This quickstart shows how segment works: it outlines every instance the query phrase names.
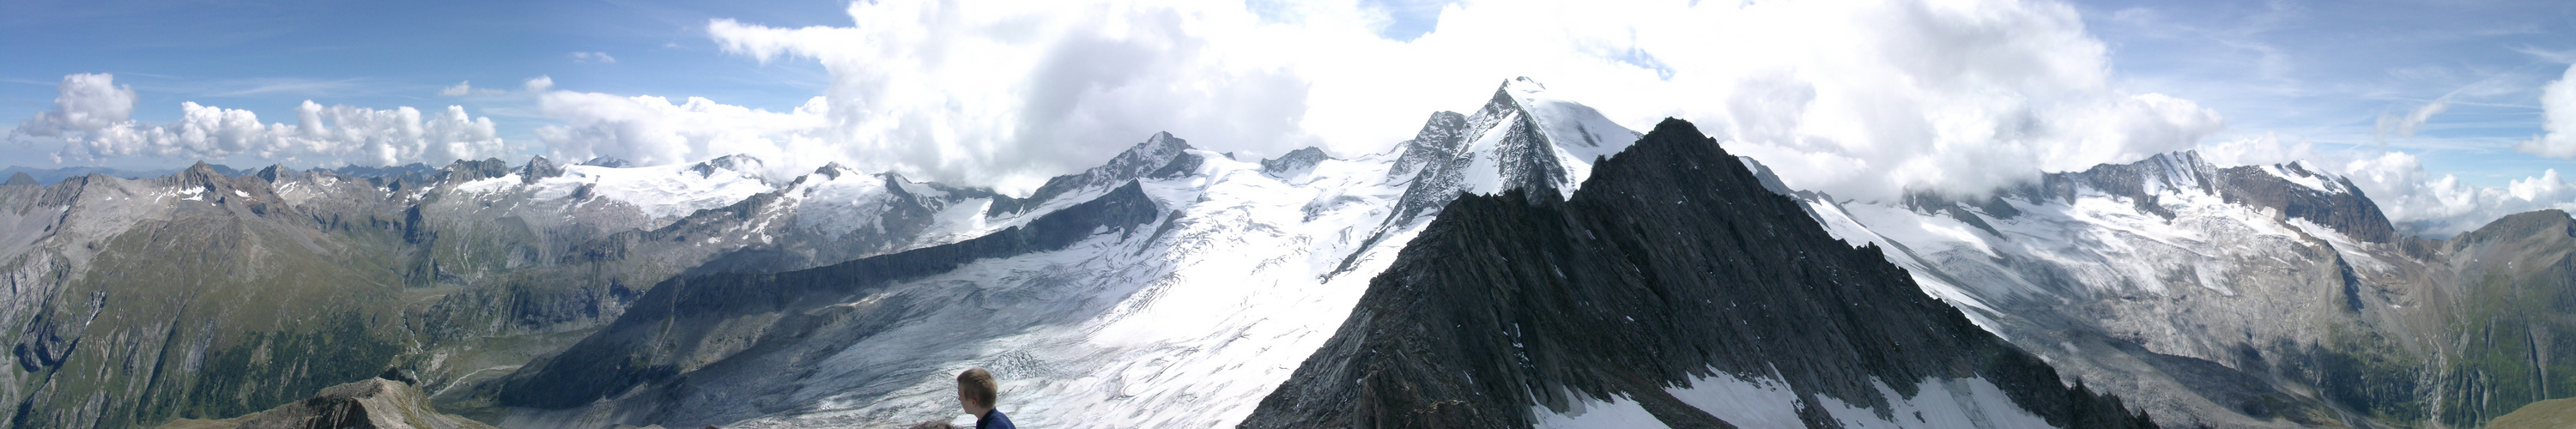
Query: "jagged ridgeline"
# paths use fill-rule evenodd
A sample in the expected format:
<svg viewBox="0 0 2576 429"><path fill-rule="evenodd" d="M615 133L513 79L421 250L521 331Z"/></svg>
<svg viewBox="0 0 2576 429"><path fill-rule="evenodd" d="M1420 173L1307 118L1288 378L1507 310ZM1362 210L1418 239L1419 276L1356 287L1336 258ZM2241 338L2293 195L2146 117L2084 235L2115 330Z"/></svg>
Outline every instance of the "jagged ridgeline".
<svg viewBox="0 0 2576 429"><path fill-rule="evenodd" d="M461 160L437 170L424 165L296 171L278 165L247 172L203 163L154 179L125 179L99 172L41 179L21 170L0 188L0 336L15 366L0 383L0 424L9 427L133 427L180 419L225 419L300 401L327 387L364 379L394 366L416 371L431 397L460 382L499 376L539 355L553 354L613 319L652 285L683 272L801 268L983 235L981 228L931 231L932 215L959 201L996 198L990 192L853 173L834 164L782 184L759 175L758 160L736 155L693 165L615 167L612 160L560 166L540 156L515 169L499 159ZM961 217L1017 226L1016 216Z"/></svg>
<svg viewBox="0 0 2576 429"><path fill-rule="evenodd" d="M1976 326L1951 306L1925 295L1905 271L1888 263L1877 247L1853 248L1829 235L1793 201L1765 190L1747 169L1687 122L1668 119L1627 150L1598 164L1569 200L1549 188L1459 197L1404 248L1390 269L1377 276L1339 330L1243 422L1242 427L1524 427L1547 423L1620 424L1621 412L1676 427L1836 427L1873 420L1907 426L2153 427L2144 415L2127 410L2117 399L2064 385L2052 367Z"/></svg>

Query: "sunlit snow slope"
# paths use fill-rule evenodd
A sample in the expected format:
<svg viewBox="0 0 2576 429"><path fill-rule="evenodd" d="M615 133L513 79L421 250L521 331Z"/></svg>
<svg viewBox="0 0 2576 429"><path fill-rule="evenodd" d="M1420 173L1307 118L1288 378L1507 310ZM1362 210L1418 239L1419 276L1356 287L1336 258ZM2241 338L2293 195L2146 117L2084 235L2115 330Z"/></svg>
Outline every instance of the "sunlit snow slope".
<svg viewBox="0 0 2576 429"><path fill-rule="evenodd" d="M1074 234L1082 238L1063 243L977 244L991 236L818 268L850 275L815 279L793 271L762 278L706 277L680 279L655 288L653 295L693 296L699 288L757 287L786 295L744 309L694 298L670 302L725 307L717 316L689 309L637 310L567 352L514 375L500 402L525 408L500 422L510 425L645 423L672 425L730 424L750 427L903 423L951 416L953 373L969 366L991 368L1004 379L1006 409L1030 426L1189 427L1230 425L1250 412L1346 315L1368 276L1334 276L1337 271L1376 273L1395 249L1460 191L1491 192L1528 187L1572 190L1596 158L1624 148L1638 135L1577 104L1549 99L1541 87L1525 79L1507 82L1477 114L1436 113L1414 139L1387 153L1338 160L1308 149L1267 160L1236 160L1160 134L1093 170L1052 180L1028 199L990 203L989 213L1030 213L997 234ZM1152 207L1152 217L1128 223L1094 220L1101 204ZM637 309L675 298L646 296Z"/></svg>
<svg viewBox="0 0 2576 429"><path fill-rule="evenodd" d="M2556 272L2569 264L2552 241L2493 244L2474 234L2439 242L2400 234L2353 184L2303 163L2222 167L2185 152L2043 177L2041 181L1970 199L1918 193L1899 201L1853 201L1789 189L1771 178L1773 190L1800 199L1810 215L1851 245L1876 244L1930 293L1968 312L1980 325L2033 351L2090 386L2128 398L2168 424L2224 426L2415 425L2430 421L2466 427L2534 400L2576 393L2576 388L2552 393L2544 374L2550 350L2576 350L2543 332L2576 332L2576 323L2496 323L2562 317L2570 309L2523 308L2495 296L2556 296L2557 280L2527 280L2537 272ZM2526 340L2492 341L2483 333L2500 324ZM2568 235L2561 230L2527 240Z"/></svg>

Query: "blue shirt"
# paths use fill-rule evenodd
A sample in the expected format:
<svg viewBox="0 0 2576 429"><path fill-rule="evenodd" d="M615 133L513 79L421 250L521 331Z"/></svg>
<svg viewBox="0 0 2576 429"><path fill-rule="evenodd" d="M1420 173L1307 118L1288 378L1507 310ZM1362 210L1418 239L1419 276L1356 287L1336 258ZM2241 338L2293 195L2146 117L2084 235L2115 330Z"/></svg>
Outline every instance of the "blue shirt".
<svg viewBox="0 0 2576 429"><path fill-rule="evenodd" d="M979 417L975 427L978 429L1016 429L1015 426L1004 413L994 409Z"/></svg>

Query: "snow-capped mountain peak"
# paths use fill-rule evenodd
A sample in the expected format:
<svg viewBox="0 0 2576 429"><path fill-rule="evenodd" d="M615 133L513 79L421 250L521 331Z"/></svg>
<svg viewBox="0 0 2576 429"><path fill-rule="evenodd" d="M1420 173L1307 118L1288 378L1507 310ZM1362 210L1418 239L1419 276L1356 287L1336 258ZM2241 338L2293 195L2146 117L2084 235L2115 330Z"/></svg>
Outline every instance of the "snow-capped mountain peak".
<svg viewBox="0 0 2576 429"><path fill-rule="evenodd" d="M702 177L714 176L721 173L740 175L753 178L763 178L766 167L764 163L757 158L743 154L733 154L712 159L695 164L689 167L688 171L696 173Z"/></svg>
<svg viewBox="0 0 2576 429"><path fill-rule="evenodd" d="M1029 198L996 201L987 216L1001 216L1028 213L1064 195L1103 192L1139 178L1187 173L1203 161L1202 157L1187 152L1194 148L1185 141L1166 132L1158 132L1145 141L1132 146L1102 165L1080 173L1052 178L1032 193Z"/></svg>
<svg viewBox="0 0 2576 429"><path fill-rule="evenodd" d="M1569 194L1588 177L1591 163L1625 148L1641 135L1622 127L1588 106L1551 97L1543 85L1524 76L1503 82L1492 97L1477 113L1466 117L1467 133L1450 160L1461 181L1455 190L1481 194L1495 194L1512 189L1543 186L1557 190L1559 195Z"/></svg>
<svg viewBox="0 0 2576 429"><path fill-rule="evenodd" d="M1610 120L1593 108L1552 96L1543 84L1527 77L1518 77L1503 83L1495 98L1484 110L1497 110L1497 104L1507 102L1536 121L1541 129L1541 136L1560 148L1568 151L1587 164L1597 158L1615 154L1628 146L1641 135Z"/></svg>
<svg viewBox="0 0 2576 429"><path fill-rule="evenodd" d="M1396 207L1371 235L1370 244L1389 239L1400 239L1461 194L1497 195L1513 189L1548 189L1554 192L1527 192L1527 198L1562 198L1573 193L1589 175L1592 163L1627 148L1642 134L1626 129L1585 105L1548 97L1545 86L1524 76L1503 82L1486 104L1471 116L1446 111L1432 114L1415 138L1399 144L1401 152L1386 174L1388 183L1405 189ZM1360 255L1353 253L1335 274L1348 270Z"/></svg>
<svg viewBox="0 0 2576 429"><path fill-rule="evenodd" d="M1310 171L1318 164L1332 158L1321 150L1312 146L1289 152L1279 157L1260 161L1261 169L1264 173L1279 177L1290 177Z"/></svg>

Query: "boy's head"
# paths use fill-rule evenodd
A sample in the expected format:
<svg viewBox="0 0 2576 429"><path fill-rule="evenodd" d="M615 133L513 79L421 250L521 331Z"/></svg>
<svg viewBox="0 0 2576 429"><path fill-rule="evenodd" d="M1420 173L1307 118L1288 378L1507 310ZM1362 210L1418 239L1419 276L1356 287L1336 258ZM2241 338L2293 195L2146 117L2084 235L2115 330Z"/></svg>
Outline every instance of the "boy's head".
<svg viewBox="0 0 2576 429"><path fill-rule="evenodd" d="M991 373L981 368L972 368L959 374L957 378L958 384L959 399L964 408L971 414L979 414L994 407L997 399L998 385Z"/></svg>

